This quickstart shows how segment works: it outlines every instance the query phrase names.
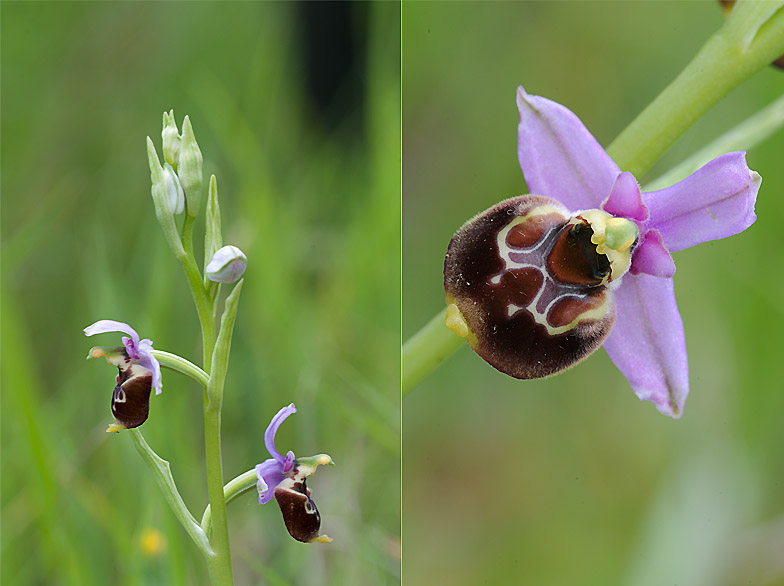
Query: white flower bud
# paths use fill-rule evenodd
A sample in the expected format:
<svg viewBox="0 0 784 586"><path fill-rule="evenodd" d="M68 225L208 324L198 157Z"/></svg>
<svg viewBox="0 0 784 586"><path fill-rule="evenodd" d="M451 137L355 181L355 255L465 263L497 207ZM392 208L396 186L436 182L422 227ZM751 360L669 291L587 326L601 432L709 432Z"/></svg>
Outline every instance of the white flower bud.
<svg viewBox="0 0 784 586"><path fill-rule="evenodd" d="M166 176L168 172L160 164L157 153L151 139L147 136L147 149L151 178L151 190L156 216L163 230L168 243L175 254L184 254L184 250L175 221L174 211L177 205L175 201L173 206L170 197L170 190Z"/></svg>
<svg viewBox="0 0 784 586"><path fill-rule="evenodd" d="M221 248L213 255L212 259L205 269L206 276L212 281L222 283L233 283L240 279L247 267L247 259L245 255L239 248L229 245Z"/></svg>
<svg viewBox="0 0 784 586"><path fill-rule="evenodd" d="M169 207L172 213L176 215L182 213L185 207L185 199L183 189L177 175L171 165L167 161L163 168L163 182L167 194Z"/></svg>
<svg viewBox="0 0 784 586"><path fill-rule="evenodd" d="M174 112L172 109L169 113L163 112L163 127L161 135L162 139L164 161L168 163L176 169L178 163L180 147L180 138L174 116Z"/></svg>
<svg viewBox="0 0 784 586"><path fill-rule="evenodd" d="M187 115L183 122L183 132L180 140L177 170L187 201L187 212L190 217L197 217L200 208L202 193L203 173L202 169L203 157L194 135L192 126Z"/></svg>

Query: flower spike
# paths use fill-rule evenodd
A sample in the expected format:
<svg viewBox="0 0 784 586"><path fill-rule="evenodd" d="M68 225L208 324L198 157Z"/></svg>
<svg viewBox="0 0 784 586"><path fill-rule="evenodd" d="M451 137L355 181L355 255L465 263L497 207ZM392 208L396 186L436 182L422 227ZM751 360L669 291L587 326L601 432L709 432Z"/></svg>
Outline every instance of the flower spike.
<svg viewBox="0 0 784 586"><path fill-rule="evenodd" d="M531 194L506 200L473 218L457 231L449 245L444 270L448 327L465 338L479 355L497 369L518 378L540 378L568 369L604 344L612 360L623 373L640 399L652 401L661 413L680 418L688 391L688 368L682 322L675 301L672 278L676 269L670 253L707 241L738 234L755 222L754 205L762 179L747 167L744 152L729 153L715 159L675 186L644 194L631 173L622 172L573 112L561 105L541 97L528 95L521 86L516 93L520 119L518 130L518 158Z"/></svg>

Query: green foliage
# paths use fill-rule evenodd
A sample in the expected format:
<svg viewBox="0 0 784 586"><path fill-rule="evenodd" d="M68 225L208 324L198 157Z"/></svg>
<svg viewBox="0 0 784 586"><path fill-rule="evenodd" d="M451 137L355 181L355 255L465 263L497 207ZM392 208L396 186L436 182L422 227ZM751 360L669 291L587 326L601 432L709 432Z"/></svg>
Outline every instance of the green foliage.
<svg viewBox="0 0 784 586"><path fill-rule="evenodd" d="M300 454L329 453L337 464L312 479L311 487L332 544L304 546L290 539L275 505L260 507L251 493L227 508L236 584L398 584L399 578L400 490L399 326L400 314L400 149L399 6L389 2L353 8L354 35L366 42L348 78L364 92L363 107L335 126L325 124L306 88L302 50L304 35L293 3L19 3L2 5L2 234L3 244L2 337L2 583L65 585L205 585L204 562L168 508L127 434L105 434L114 375L105 365L83 361L91 342L80 331L101 317L126 321L156 345L200 364L199 330L183 271L169 251L153 212L145 149L146 134L159 143L161 111L190 116L204 156L205 178L218 175L224 241L239 246L249 258L234 337L223 408L223 468L227 480L267 458L262 437L269 418L292 400L300 410L278 434L278 448ZM200 387L183 376L164 370L165 393L151 398L151 415L143 430L148 443L166 460L189 509L199 519L206 504ZM146 555L140 537L150 527L162 532L167 542L162 554ZM203 218L196 223L196 251L202 250Z"/></svg>

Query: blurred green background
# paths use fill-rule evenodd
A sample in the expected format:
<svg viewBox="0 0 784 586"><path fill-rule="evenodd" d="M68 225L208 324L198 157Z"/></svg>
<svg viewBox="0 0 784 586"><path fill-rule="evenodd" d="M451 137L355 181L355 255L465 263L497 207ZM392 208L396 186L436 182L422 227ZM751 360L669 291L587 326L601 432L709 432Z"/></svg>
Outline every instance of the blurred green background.
<svg viewBox="0 0 784 586"><path fill-rule="evenodd" d="M764 177L757 204L758 221L745 234L676 253L675 291L685 326L690 362L691 393L682 420L670 420L636 397L602 350L570 371L547 380L520 382L497 372L464 347L407 395L403 403L404 584L666 585L784 584L784 396L781 373L784 315L781 218L784 213L784 132L748 152L748 165ZM516 86L560 102L574 111L605 147L672 80L724 19L717 2L505 2L429 3L403 2L403 336L406 340L443 307L442 259L452 234L464 221L502 199L526 192L516 153ZM644 184L784 93L784 72L767 68L723 100L684 136L648 175L637 178Z"/></svg>
<svg viewBox="0 0 784 586"><path fill-rule="evenodd" d="M153 214L144 137L152 136L160 152L161 113L173 107L179 124L189 113L204 156L205 176L218 175L225 241L243 248L249 259L233 343L223 418L224 473L227 480L268 458L262 436L273 413L293 400L299 410L278 432L278 449L304 455L329 452L337 467L321 469L309 484L322 515L322 531L335 539L328 545L306 546L289 538L276 505L260 507L254 495L246 495L228 508L236 584L398 584L400 579L400 8L398 3L348 4L220 2L88 3L2 3L2 576L3 585L206 585L206 566L169 510L127 434L105 434L115 373L102 361L84 361L90 346L119 344L119 336L84 337L81 329L101 318L128 322L158 347L201 362L198 324L182 270L168 249ZM153 448L171 463L175 480L192 512L200 519L206 501L200 388L180 375L164 371L165 393L151 399L151 417L142 429ZM150 529L163 533L166 546L157 554L144 553L141 537Z"/></svg>

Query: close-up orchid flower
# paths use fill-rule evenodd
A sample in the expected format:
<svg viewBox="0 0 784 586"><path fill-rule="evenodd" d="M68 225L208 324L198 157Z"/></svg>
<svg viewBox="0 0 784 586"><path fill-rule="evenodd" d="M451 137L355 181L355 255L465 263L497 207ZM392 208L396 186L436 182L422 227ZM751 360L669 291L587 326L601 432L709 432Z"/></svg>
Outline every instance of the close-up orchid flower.
<svg viewBox="0 0 784 586"><path fill-rule="evenodd" d="M780 556L765 554L767 544L781 542L782 497L766 488L783 477L774 452L781 443L779 375L781 317L779 231L784 100L781 71L768 65L784 52L784 1L738 1L725 21L717 3L498 3L410 3L404 13L404 210L402 383L404 428L404 576L413 584L714 584L767 583L781 579ZM487 474L466 474L466 464L479 462Z"/></svg>
<svg viewBox="0 0 784 586"><path fill-rule="evenodd" d="M155 389L156 395L162 393L161 370L159 362L152 353L154 343L148 339L141 339L138 333L128 324L112 320L100 320L84 329L85 336L89 336L110 332L120 332L128 335L122 337L123 347L109 347L97 346L90 349L87 359L104 357L108 363L118 367L119 372L116 379L117 384L113 392L111 403L111 410L116 422L108 427L107 431L111 432L138 427L147 420L149 409L149 400L151 389Z"/></svg>
<svg viewBox="0 0 784 586"><path fill-rule="evenodd" d="M288 451L286 456L282 456L275 447L275 436L281 423L297 410L293 403L278 411L271 421L265 432L265 447L272 457L257 465L255 469L260 504L265 504L275 498L280 508L288 532L296 540L307 543L315 542L324 543L332 541L327 535L319 535L321 517L306 485L306 477L312 475L319 465L334 465L330 456L324 454L296 459L292 451Z"/></svg>
<svg viewBox="0 0 784 586"><path fill-rule="evenodd" d="M528 95L521 86L516 93L520 119L518 130L518 157L530 194L506 200L470 220L454 235L445 260L445 287L448 299L447 325L468 340L472 348L495 368L518 378L538 378L554 374L582 360L602 344L641 400L651 401L662 414L680 418L689 389L684 327L676 305L673 282L676 267L670 254L701 243L734 235L746 229L755 221L754 206L762 178L747 167L744 152L729 153L711 161L691 175L669 188L643 193L632 173L622 172L576 116L565 107L542 97Z"/></svg>

